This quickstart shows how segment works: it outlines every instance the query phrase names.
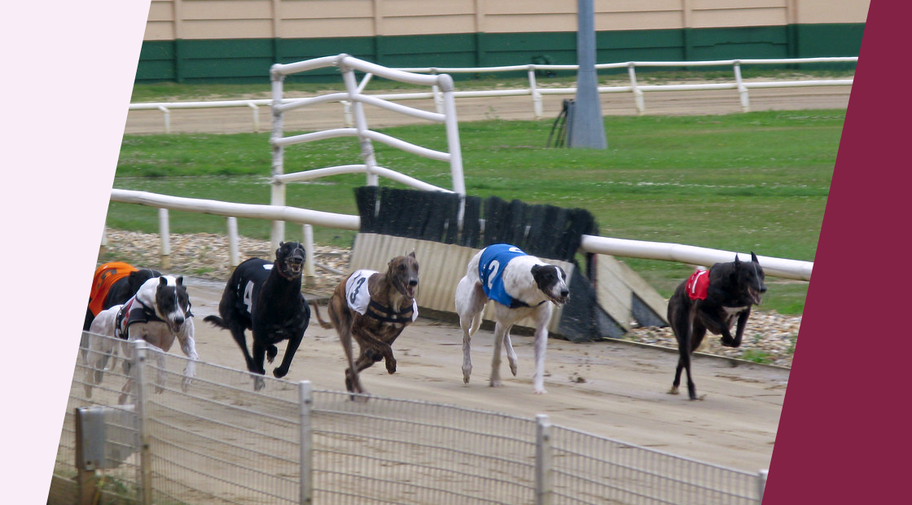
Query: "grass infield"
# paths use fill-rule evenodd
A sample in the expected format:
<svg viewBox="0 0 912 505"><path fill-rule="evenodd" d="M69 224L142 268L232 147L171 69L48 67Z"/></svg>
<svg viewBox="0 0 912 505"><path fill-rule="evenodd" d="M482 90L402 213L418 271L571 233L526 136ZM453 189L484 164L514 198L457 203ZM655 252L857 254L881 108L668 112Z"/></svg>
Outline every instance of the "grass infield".
<svg viewBox="0 0 912 505"><path fill-rule="evenodd" d="M604 150L545 148L553 120L472 122L460 124L466 188L470 195L586 209L595 215L601 236L679 243L793 259L813 261L845 116L845 109L759 112L714 116L683 116L605 117L605 128L609 148ZM141 190L171 195L248 203L268 204L271 155L267 134L186 134L125 136L114 181L114 188ZM287 204L316 210L357 214L352 189L365 183L364 175L348 175L289 185ZM339 138L286 148L285 172L360 162L357 139ZM378 163L438 186L451 187L448 164L417 157L374 142ZM622 258L666 297L693 267L671 262ZM808 283L769 278L770 289L762 308L789 314L802 313ZM111 203L106 225L119 229L158 232L157 213L150 207ZM226 232L224 217L171 211L171 233ZM385 128L383 132L432 149L446 150L443 125ZM314 240L323 245L350 246L354 233L317 227ZM269 222L240 219L239 233L256 238L269 238ZM287 226L287 239L300 239L300 228ZM390 180L380 184L396 187Z"/></svg>

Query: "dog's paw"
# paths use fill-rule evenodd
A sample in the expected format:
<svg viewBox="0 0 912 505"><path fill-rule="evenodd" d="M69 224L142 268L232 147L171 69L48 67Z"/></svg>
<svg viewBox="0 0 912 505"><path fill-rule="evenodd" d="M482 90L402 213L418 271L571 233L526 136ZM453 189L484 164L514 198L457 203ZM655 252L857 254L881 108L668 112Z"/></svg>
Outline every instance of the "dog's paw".
<svg viewBox="0 0 912 505"><path fill-rule="evenodd" d="M398 361L393 358L391 358L386 360L386 368L389 374L393 374L396 372L397 368L397 362Z"/></svg>
<svg viewBox="0 0 912 505"><path fill-rule="evenodd" d="M274 345L269 345L266 349L266 356L268 363L272 363L277 355L278 350L276 346Z"/></svg>
<svg viewBox="0 0 912 505"><path fill-rule="evenodd" d="M502 381L499 379L491 379L489 382L490 387L502 387L503 385Z"/></svg>
<svg viewBox="0 0 912 505"><path fill-rule="evenodd" d="M724 336L720 338L720 343L722 346L729 347L738 347L735 342L733 338Z"/></svg>
<svg viewBox="0 0 912 505"><path fill-rule="evenodd" d="M547 391L543 388L536 388L533 390L534 394L541 394L539 395L547 394Z"/></svg>
<svg viewBox="0 0 912 505"><path fill-rule="evenodd" d="M255 377L254 380L254 390L258 392L258 391L262 390L265 386L265 380L261 377Z"/></svg>
<svg viewBox="0 0 912 505"><path fill-rule="evenodd" d="M518 366L516 363L512 362L509 365L509 367L513 376L516 376L517 374Z"/></svg>
<svg viewBox="0 0 912 505"><path fill-rule="evenodd" d="M181 381L181 386L182 392L187 393L193 381L190 377L186 377Z"/></svg>
<svg viewBox="0 0 912 505"><path fill-rule="evenodd" d="M274 369L273 374L276 378L281 378L287 375L288 369L282 368L283 367L279 367Z"/></svg>
<svg viewBox="0 0 912 505"><path fill-rule="evenodd" d="M678 386L675 386L673 385L668 392L668 394L674 395L678 395L679 393Z"/></svg>
<svg viewBox="0 0 912 505"><path fill-rule="evenodd" d="M470 382L470 378L472 370L472 369L471 365L467 368L464 367L462 370L463 372L463 379L465 384L467 384Z"/></svg>

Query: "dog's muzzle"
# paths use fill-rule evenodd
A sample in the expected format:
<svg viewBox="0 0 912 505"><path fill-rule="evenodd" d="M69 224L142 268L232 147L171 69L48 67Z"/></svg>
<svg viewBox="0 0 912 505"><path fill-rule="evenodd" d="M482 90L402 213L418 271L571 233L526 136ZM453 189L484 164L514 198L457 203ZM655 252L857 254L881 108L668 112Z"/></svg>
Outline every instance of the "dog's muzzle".
<svg viewBox="0 0 912 505"><path fill-rule="evenodd" d="M766 286L761 286L759 290L751 288L748 291L754 305L760 305L762 300L762 293L766 292Z"/></svg>
<svg viewBox="0 0 912 505"><path fill-rule="evenodd" d="M416 289L419 283L417 278L410 278L407 283L403 287L403 294L411 298L414 298Z"/></svg>
<svg viewBox="0 0 912 505"><path fill-rule="evenodd" d="M567 289L561 291L559 296L549 296L550 300L557 305L563 305L568 301L570 293Z"/></svg>

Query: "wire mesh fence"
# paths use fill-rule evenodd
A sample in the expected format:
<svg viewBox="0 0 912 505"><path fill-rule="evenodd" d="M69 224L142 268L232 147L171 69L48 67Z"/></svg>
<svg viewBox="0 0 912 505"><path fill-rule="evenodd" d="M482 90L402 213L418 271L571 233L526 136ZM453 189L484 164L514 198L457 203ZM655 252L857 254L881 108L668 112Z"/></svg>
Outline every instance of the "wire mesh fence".
<svg viewBox="0 0 912 505"><path fill-rule="evenodd" d="M328 504L644 504L725 504L760 503L764 476L707 464L549 424L546 416L531 419L418 401L359 396L333 391L312 391L308 382L298 384L266 377L264 389L255 392L252 374L205 363L197 363L195 378L186 393L180 388L187 359L170 353L163 361L145 356L153 350L131 351L132 361L125 361L119 341L102 377L95 374L94 360L79 358L74 374L48 503L261 504L307 503ZM88 414L104 409L104 431L86 429ZM103 445L104 457L87 463L89 448ZM127 380L136 382L129 396L121 396Z"/></svg>

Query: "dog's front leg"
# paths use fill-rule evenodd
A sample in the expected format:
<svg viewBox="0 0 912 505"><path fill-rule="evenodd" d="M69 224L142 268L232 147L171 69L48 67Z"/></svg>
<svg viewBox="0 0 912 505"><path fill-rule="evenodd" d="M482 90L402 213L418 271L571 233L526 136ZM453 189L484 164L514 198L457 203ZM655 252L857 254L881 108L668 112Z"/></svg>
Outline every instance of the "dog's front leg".
<svg viewBox="0 0 912 505"><path fill-rule="evenodd" d="M253 351L251 359L252 368L250 371L254 374L254 391L261 391L265 386L265 381L262 376L265 375L264 362L265 360L266 348L260 344L256 336L254 336Z"/></svg>
<svg viewBox="0 0 912 505"><path fill-rule="evenodd" d="M182 391L186 393L188 391L193 379L196 375L196 364L199 359L195 346L195 341L193 337L194 333L192 320L188 320L178 337L182 352L189 358L183 372L184 376L181 385Z"/></svg>
<svg viewBox="0 0 912 505"><path fill-rule="evenodd" d="M725 340L723 336L723 345L727 345L731 347L737 348L741 345L744 331L751 311L749 307L748 309L740 313L738 319L736 329L736 333L734 338L731 342L730 345L725 343Z"/></svg>
<svg viewBox="0 0 912 505"><path fill-rule="evenodd" d="M547 328L551 318L551 306L549 302L538 307L536 316L535 349L535 371L533 377L533 392L536 394L546 394L543 381L545 369L545 361L547 346L547 342L549 333Z"/></svg>
<svg viewBox="0 0 912 505"><path fill-rule="evenodd" d="M273 370L273 375L277 378L281 378L287 375L293 358L303 338L303 331L302 333L289 339L281 365Z"/></svg>

